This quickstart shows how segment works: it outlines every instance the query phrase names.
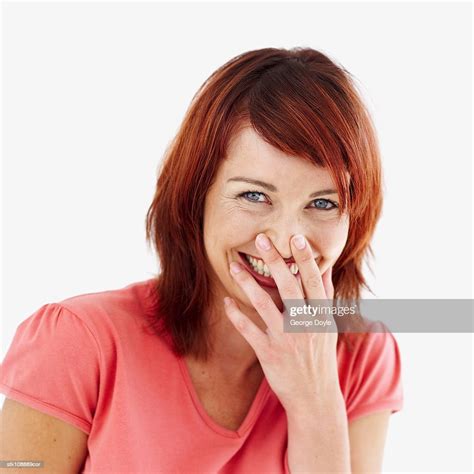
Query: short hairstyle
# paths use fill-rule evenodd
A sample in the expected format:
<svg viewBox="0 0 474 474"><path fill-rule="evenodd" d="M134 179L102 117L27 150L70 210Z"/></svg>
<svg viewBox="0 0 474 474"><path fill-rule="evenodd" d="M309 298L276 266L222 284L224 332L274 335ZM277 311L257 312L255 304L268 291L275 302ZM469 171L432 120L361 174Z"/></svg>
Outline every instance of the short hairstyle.
<svg viewBox="0 0 474 474"><path fill-rule="evenodd" d="M373 123L350 73L322 52L306 47L296 47L291 49L267 48L249 51L235 57L220 67L203 83L194 96L177 133L166 149L158 174L155 194L146 216L146 240L153 243L159 257L161 270L156 282L157 307L150 317L151 328L158 334L167 334L176 354L181 355L191 354L206 361L212 348L203 316L205 309L211 306L210 272L203 239L203 219L205 198L219 167L225 158L229 141L243 125L250 125L267 142L288 155L296 156L328 169L335 183L340 199L341 212L348 211L350 218L348 238L344 249L333 268L334 298L360 299L362 287L370 289L363 276L361 268L365 255L373 254L370 244L382 207L382 179L379 147ZM338 344L346 340L348 333L339 333Z"/></svg>

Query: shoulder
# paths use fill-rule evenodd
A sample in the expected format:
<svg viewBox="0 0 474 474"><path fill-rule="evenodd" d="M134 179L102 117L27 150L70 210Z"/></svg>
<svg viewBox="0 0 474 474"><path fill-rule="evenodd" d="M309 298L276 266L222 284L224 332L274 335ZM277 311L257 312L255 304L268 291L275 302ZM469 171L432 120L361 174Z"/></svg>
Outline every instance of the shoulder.
<svg viewBox="0 0 474 474"><path fill-rule="evenodd" d="M394 335L384 323L380 321L372 321L364 318L366 332L346 334L344 339L338 347L338 361L340 370L347 376L352 375L359 374L375 364L400 364L400 353L397 341Z"/></svg>
<svg viewBox="0 0 474 474"><path fill-rule="evenodd" d="M89 433L94 415L98 408L99 392L114 383L114 374L117 367L127 363L127 358L135 356L141 362L141 353L145 340L138 321L148 306L148 299L153 289L151 280L131 284L123 288L73 296L57 302L45 304L20 323L0 368L0 391L10 398L43 412L57 417Z"/></svg>
<svg viewBox="0 0 474 474"><path fill-rule="evenodd" d="M344 334L344 339L338 348L338 359L349 359L353 360L369 354L375 350L395 350L398 354L398 345L395 337L388 327L381 321L373 321L362 317L365 330L365 332L359 332Z"/></svg>
<svg viewBox="0 0 474 474"><path fill-rule="evenodd" d="M127 331L140 328L144 321L143 316L153 308L156 302L156 297L154 285L156 279L149 279L132 283L120 288L111 289L95 292L80 294L63 299L53 304L63 309L80 319L89 330L96 335L119 331Z"/></svg>

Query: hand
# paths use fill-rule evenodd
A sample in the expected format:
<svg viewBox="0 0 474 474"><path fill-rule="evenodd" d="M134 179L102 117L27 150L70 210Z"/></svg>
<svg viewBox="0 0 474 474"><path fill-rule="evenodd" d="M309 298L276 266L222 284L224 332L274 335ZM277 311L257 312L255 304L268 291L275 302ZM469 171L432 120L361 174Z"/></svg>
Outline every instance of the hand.
<svg viewBox="0 0 474 474"><path fill-rule="evenodd" d="M240 310L236 302L230 298L225 298L225 311L230 320L255 351L269 384L286 410L292 410L295 405L314 402L314 397L330 397L339 390L336 349L338 335L335 322L331 315L326 316L331 322L332 329L329 333L320 331L291 333L283 331L283 316L276 306L271 297L256 281L243 265L232 261L231 274L248 296L251 302L268 327L264 333ZM278 288L282 299L293 299L301 301L305 304L305 296L310 299L333 299L334 290L331 278L332 266L322 276L315 261L309 244L303 236L305 247L299 250L294 244L295 235L291 241L291 249L301 277L302 288L276 249L264 234L258 234L256 241L262 260L267 264ZM262 238L270 244L266 251L259 245ZM233 273L232 268L240 268L239 273Z"/></svg>

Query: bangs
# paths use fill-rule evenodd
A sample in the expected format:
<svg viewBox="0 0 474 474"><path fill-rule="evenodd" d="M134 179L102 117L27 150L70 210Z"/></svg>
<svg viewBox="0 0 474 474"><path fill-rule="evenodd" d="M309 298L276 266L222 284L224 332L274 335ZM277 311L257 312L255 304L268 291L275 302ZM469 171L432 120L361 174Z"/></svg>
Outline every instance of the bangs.
<svg viewBox="0 0 474 474"><path fill-rule="evenodd" d="M332 86L332 94L327 92L328 82L316 71L301 61L294 59L274 66L266 70L248 92L247 96L235 108L231 135L236 135L244 126L251 126L265 141L286 154L304 159L319 167L323 167L329 171L337 189L341 205L341 212L348 212L356 217L358 209L354 205L358 203L351 198L355 193L351 189L351 162L357 161L355 144L359 131L356 112L349 106L350 100L343 88Z"/></svg>

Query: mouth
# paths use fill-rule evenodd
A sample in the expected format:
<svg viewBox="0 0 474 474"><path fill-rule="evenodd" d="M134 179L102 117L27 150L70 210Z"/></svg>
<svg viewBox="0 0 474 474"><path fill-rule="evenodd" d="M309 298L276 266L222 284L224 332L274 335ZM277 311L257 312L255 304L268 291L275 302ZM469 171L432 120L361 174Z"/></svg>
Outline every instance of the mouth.
<svg viewBox="0 0 474 474"><path fill-rule="evenodd" d="M267 265L259 258L242 252L238 252L241 262L261 285L271 288L277 288L276 282L275 282ZM288 264L287 265L293 275L301 282L301 277L296 263Z"/></svg>

